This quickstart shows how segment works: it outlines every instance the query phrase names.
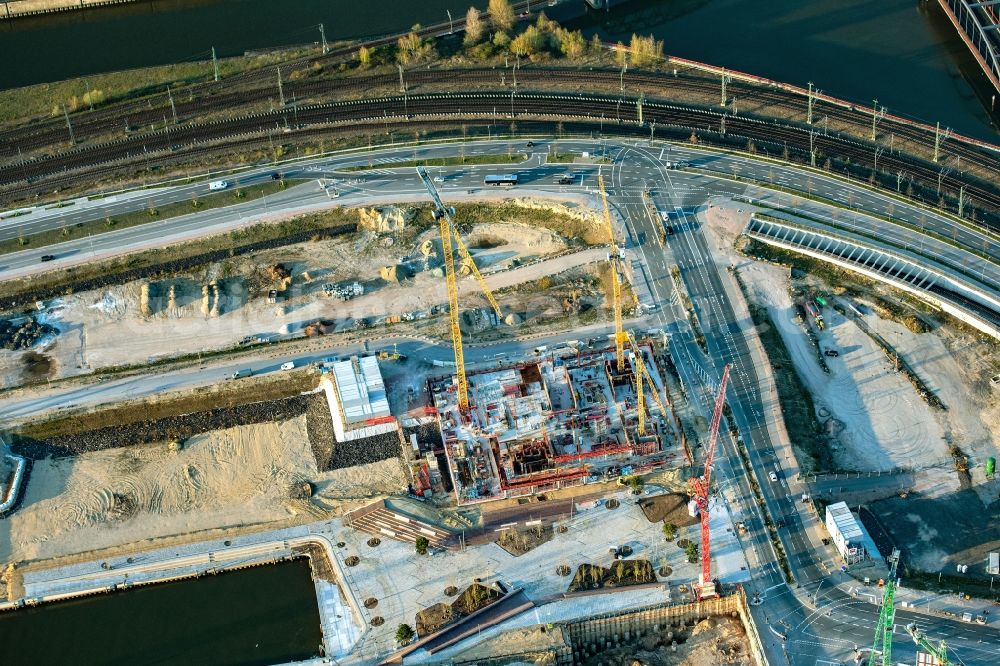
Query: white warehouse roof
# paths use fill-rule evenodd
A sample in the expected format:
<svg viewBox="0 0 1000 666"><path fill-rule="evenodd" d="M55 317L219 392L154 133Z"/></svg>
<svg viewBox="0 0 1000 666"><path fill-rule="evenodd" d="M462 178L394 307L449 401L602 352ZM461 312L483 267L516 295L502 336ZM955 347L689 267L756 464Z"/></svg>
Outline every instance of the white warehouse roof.
<svg viewBox="0 0 1000 666"><path fill-rule="evenodd" d="M857 520L844 501L827 506L827 512L831 516L836 527L846 542L859 541L863 538L864 534Z"/></svg>
<svg viewBox="0 0 1000 666"><path fill-rule="evenodd" d="M376 357L368 356L357 360L357 367L354 359L336 362L333 366L333 374L346 424L351 425L361 423L370 419L389 416L390 412L385 388Z"/></svg>

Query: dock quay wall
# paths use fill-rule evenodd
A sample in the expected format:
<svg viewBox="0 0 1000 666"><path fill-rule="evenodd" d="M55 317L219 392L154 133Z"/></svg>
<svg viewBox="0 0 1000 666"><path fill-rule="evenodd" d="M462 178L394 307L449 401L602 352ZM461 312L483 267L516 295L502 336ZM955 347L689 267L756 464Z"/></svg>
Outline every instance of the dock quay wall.
<svg viewBox="0 0 1000 666"><path fill-rule="evenodd" d="M760 666L766 666L767 662L756 626L749 612L745 592L741 589L734 593L723 597L685 604L655 606L628 612L599 616L563 625L571 646L571 655L557 654L558 663L578 663L622 644L640 639L649 632L659 632L666 626L679 623L687 624L696 623L709 617L726 615L739 618L747 632L747 636L754 662Z"/></svg>

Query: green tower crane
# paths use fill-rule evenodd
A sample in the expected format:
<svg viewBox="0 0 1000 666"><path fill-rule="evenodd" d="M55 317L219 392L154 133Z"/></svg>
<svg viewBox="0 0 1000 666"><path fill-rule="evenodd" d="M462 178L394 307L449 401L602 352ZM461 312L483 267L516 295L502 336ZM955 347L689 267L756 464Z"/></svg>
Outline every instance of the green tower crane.
<svg viewBox="0 0 1000 666"><path fill-rule="evenodd" d="M876 628L873 646L867 662L868 666L892 666L891 651L895 612L894 601L894 596L896 588L896 574L900 553L898 549L893 549L892 553L888 559L890 565L889 574L884 587L882 605ZM878 660L876 655L881 650L881 660Z"/></svg>
<svg viewBox="0 0 1000 666"><path fill-rule="evenodd" d="M951 663L947 656L947 648L944 640L940 641L938 645L934 646L926 636L918 630L916 624L912 623L905 626L906 630L916 644L929 654L936 658L939 666L951 666Z"/></svg>

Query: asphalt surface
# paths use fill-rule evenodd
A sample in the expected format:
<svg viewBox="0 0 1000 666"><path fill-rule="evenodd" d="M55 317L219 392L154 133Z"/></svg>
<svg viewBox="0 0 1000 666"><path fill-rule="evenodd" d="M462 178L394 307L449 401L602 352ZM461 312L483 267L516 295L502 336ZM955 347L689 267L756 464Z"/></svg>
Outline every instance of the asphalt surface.
<svg viewBox="0 0 1000 666"><path fill-rule="evenodd" d="M856 647L870 646L879 608L868 600L871 590L855 595L857 583L823 564L831 558L824 546L810 538L793 476L795 467L781 455L788 442L772 442L758 376L768 368L757 368L694 211L713 197L741 197L832 216L831 208L724 179L727 174L811 192L859 208L885 214L1000 257L998 241L938 215L826 176L742 158L721 156L686 147L654 146L595 141L560 141L559 153L587 151L608 158L602 165L543 164L546 141L528 150L534 155L523 165L430 167L444 199L483 190L482 178L488 173L519 173L519 190L592 193L599 170L606 176L610 202L622 222L626 249L637 257L654 306L641 324L668 332L671 352L688 389L706 412L724 363L733 365L728 401L769 516L786 524L777 531L796 582L787 586L734 443L724 432L715 473L719 493L740 514L753 517L741 542L752 572L748 591L763 601L752 609L772 664L844 664L854 660ZM369 155L339 157L281 169L287 177L330 178L339 197L332 199L312 181L257 201L114 232L88 239L0 257L0 275L36 270L41 252L57 255L55 266L89 254L116 253L190 232L207 233L275 212L375 199L424 200L425 192L413 169L393 169L388 165L366 172L339 172L347 166L458 154L458 145L383 150ZM451 348L416 340L382 340L303 354L277 347L254 352L241 361L221 360L162 373L52 389L41 396L4 398L0 403L8 419L23 419L50 409L75 408L223 381L238 369L251 368L255 374L277 371L282 362L311 363L326 357L391 347L394 341L412 360L451 361ZM913 646L901 627L912 620L933 639L945 639L964 664L1000 664L996 629L898 609L894 658L912 662ZM848 221L890 240L913 238L923 251L942 252L942 257L980 272L984 284L1000 284L1000 267L924 234L877 220L852 216ZM535 347L610 333L606 327L466 350L467 363L488 364ZM711 355L703 354L678 300L670 271L673 260L691 298ZM527 150L523 142L478 142L463 148L468 155ZM68 223L63 218L24 215L1 223L36 230ZM207 188L202 184L151 193L158 204L185 200ZM75 210L61 209L72 223L107 214L96 208ZM663 239L658 211L673 211L677 221L675 232ZM265 181L274 169L267 167L239 177L239 186ZM147 208L150 199L139 197L107 205ZM670 169L666 163L687 160L699 171ZM569 171L577 174L573 185L558 185L556 177ZM780 471L779 483L768 482L767 471Z"/></svg>
<svg viewBox="0 0 1000 666"><path fill-rule="evenodd" d="M756 367L696 217L683 212L678 230L667 238L704 333L711 356L705 359L680 315L668 320L677 308L661 310L661 322L673 333L672 348L685 347L684 353L673 354L680 370L688 375L688 385L696 385L698 373L685 361L697 359L720 377L723 364L732 363L728 401L770 516L786 526L777 530L796 583L788 586L775 562L774 552L760 519L749 521L750 532L741 542L753 570L748 592L762 596L764 602L753 609L772 663L813 664L846 663L856 657L855 648L870 646L880 609L865 596L857 597L843 590L852 586L847 576L820 566L826 555L822 545L810 542L788 481L794 468L786 469L766 426ZM689 211L704 202L697 190L675 184L675 171L664 169L655 151L630 147L615 155L613 201L648 239L656 233L655 223L645 211L640 190L650 189L657 208ZM915 649L902 627L913 621L932 639L945 639L966 664L992 664L1000 661L996 629L896 610L897 637L894 643L894 659L911 661L915 658ZM720 441L723 448L717 456L715 478L728 499L746 515L760 515L732 441L724 435ZM779 483L769 482L767 472L778 470ZM651 256L648 264L656 282L656 260ZM711 391L702 392L707 408ZM646 257L658 253L649 246Z"/></svg>
<svg viewBox="0 0 1000 666"><path fill-rule="evenodd" d="M12 277L88 261L95 257L124 253L142 247L160 247L166 240L212 234L229 227L249 224L281 211L349 203L381 194L421 194L422 187L411 169L391 169L391 162L464 155L533 153L525 165L447 167L439 170L448 177L438 186L444 193L458 189L481 189L483 174L521 171L523 182L532 187L560 191L553 179L556 174L571 170L581 173L575 187L595 187L593 166L549 164L529 171L554 143L560 153L612 154L625 145L622 141L566 141L539 141L530 149L524 141L477 141L472 143L392 148L320 158L290 165L256 167L236 176L220 176L253 196L254 186L267 182L276 171L288 178L331 178L341 199L332 199L314 181L230 207L200 212L30 250L0 256L0 277ZM695 188L725 188L720 179L736 177L759 185L743 190L746 196L770 207L795 209L831 223L898 243L924 255L940 256L954 266L962 266L988 286L1000 284L1000 266L954 246L963 246L995 258L1000 256L1000 239L957 223L936 213L818 172L808 172L771 162L715 153L683 145L657 144L650 151L660 163L688 161L692 169L676 172L676 180ZM0 241L129 212L210 195L207 181L90 201L76 199L72 205L35 209L32 213L0 220ZM765 188L772 183L778 187L806 192L854 209L855 214ZM341 169L383 164L387 167L373 172L337 172ZM864 216L864 211L891 216L901 223L897 225ZM55 260L42 265L39 258L44 254L55 255Z"/></svg>

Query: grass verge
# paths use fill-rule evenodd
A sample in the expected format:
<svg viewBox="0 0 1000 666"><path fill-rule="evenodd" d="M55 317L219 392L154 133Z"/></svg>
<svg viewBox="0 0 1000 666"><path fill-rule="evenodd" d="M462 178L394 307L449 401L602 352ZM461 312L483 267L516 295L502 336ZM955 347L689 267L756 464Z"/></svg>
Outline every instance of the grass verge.
<svg viewBox="0 0 1000 666"><path fill-rule="evenodd" d="M387 168L426 167L460 165L501 164L519 163L527 160L527 155L520 153L510 154L492 154L446 157L421 160L405 160L396 162L372 163L344 168L340 171L362 171Z"/></svg>
<svg viewBox="0 0 1000 666"><path fill-rule="evenodd" d="M219 256L231 256L319 237L344 225L356 223L357 218L353 211L334 209L320 214L314 214L275 223L264 223L193 241L140 252L114 259L67 268L0 283L0 307L13 308L36 300L80 290L121 283L147 276L163 276L190 269L217 260Z"/></svg>
<svg viewBox="0 0 1000 666"><path fill-rule="evenodd" d="M216 409L283 398L314 388L316 384L316 377L306 372L284 373L276 378L256 379L229 382L220 386L204 387L182 395L160 399L156 398L119 405L111 408L56 417L28 424L19 429L18 436L41 440L104 428Z"/></svg>
<svg viewBox="0 0 1000 666"><path fill-rule="evenodd" d="M291 181L267 181L251 188L239 188L231 191L208 195L203 197L196 196L188 200L115 215L107 215L101 219L64 226L28 236L0 241L0 255L11 253L27 249L40 248L78 238L96 235L184 215L260 199L287 188Z"/></svg>
<svg viewBox="0 0 1000 666"><path fill-rule="evenodd" d="M132 69L0 91L0 124L7 124L30 118L60 115L64 103L70 114L88 110L92 99L96 108L122 100L141 97L157 92L163 92L167 86L175 87L213 80L214 73L211 59L201 61ZM220 77L224 78L250 70L300 57L307 54L307 50L284 50L261 55L227 58L219 60Z"/></svg>

